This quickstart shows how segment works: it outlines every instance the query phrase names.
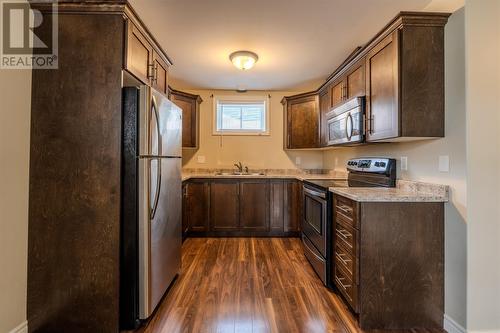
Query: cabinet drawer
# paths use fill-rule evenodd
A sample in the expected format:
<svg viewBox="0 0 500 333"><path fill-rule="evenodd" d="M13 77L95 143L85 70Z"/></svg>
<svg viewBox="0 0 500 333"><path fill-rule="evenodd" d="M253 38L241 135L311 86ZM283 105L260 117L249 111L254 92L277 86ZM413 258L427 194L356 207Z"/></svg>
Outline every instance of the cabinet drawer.
<svg viewBox="0 0 500 333"><path fill-rule="evenodd" d="M334 198L334 202L335 218L342 220L343 223L351 226L355 228L357 227L357 206L356 202L341 196L336 195Z"/></svg>
<svg viewBox="0 0 500 333"><path fill-rule="evenodd" d="M347 224L339 223L339 221L336 221L335 226L335 235L336 243L341 245L350 254L354 257L357 257L357 231L353 228Z"/></svg>
<svg viewBox="0 0 500 333"><path fill-rule="evenodd" d="M326 283L326 261L316 249L309 239L304 235L302 235L302 239L303 243L304 253L309 262L324 284Z"/></svg>
<svg viewBox="0 0 500 333"><path fill-rule="evenodd" d="M335 284L339 290L356 313L358 313L358 288L357 286L342 269L337 266L336 265L334 273Z"/></svg>
<svg viewBox="0 0 500 333"><path fill-rule="evenodd" d="M358 273L357 264L357 257L353 256L340 245L336 243L335 250L335 265L341 267L348 275L351 280L357 284L359 280Z"/></svg>

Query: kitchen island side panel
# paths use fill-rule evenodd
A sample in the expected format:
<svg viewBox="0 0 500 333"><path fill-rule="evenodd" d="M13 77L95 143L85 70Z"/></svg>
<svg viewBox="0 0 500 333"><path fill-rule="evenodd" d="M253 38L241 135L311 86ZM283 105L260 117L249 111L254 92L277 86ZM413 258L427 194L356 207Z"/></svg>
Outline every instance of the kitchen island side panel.
<svg viewBox="0 0 500 333"><path fill-rule="evenodd" d="M429 328L442 328L444 311L444 203L392 202L367 202L361 204L360 249L360 326L364 329L378 328L397 329L424 327Z"/></svg>

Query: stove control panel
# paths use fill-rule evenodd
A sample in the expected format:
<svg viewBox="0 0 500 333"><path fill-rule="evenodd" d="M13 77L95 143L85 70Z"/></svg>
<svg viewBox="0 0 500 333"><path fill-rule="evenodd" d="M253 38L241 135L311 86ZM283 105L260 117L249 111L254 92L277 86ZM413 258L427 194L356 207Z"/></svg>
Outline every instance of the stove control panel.
<svg viewBox="0 0 500 333"><path fill-rule="evenodd" d="M356 159L352 159L347 162L347 169L350 171L356 171L370 173L387 173L395 169L396 160L387 158L358 158Z"/></svg>

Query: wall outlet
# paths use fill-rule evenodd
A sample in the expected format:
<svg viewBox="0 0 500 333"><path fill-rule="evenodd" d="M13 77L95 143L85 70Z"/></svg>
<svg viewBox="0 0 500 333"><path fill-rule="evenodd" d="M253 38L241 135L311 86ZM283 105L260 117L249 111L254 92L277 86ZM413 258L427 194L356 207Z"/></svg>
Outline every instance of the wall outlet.
<svg viewBox="0 0 500 333"><path fill-rule="evenodd" d="M206 157L201 155L197 157L197 161L199 164L203 164L206 163Z"/></svg>
<svg viewBox="0 0 500 333"><path fill-rule="evenodd" d="M295 163L296 165L300 165L301 163L301 158L302 157L299 156L295 157Z"/></svg>
<svg viewBox="0 0 500 333"><path fill-rule="evenodd" d="M408 170L408 161L407 157L401 157L400 160L400 167L402 171L404 171Z"/></svg>
<svg viewBox="0 0 500 333"><path fill-rule="evenodd" d="M449 172L449 167L450 169L449 162L449 156L445 155L443 156L439 156L439 171L442 172Z"/></svg>

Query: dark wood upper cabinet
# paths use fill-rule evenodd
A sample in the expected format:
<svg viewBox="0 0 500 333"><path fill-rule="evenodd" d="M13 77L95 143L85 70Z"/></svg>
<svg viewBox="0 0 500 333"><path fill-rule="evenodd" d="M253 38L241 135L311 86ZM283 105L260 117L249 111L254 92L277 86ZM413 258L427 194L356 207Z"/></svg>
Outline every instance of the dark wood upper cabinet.
<svg viewBox="0 0 500 333"><path fill-rule="evenodd" d="M186 232L203 232L208 231L209 223L210 186L208 182L200 181L185 182L184 189L184 211L185 225L183 229Z"/></svg>
<svg viewBox="0 0 500 333"><path fill-rule="evenodd" d="M153 47L141 32L130 20L127 24L126 60L125 64L125 68L139 79L145 83L149 83L150 79L150 70L153 57Z"/></svg>
<svg viewBox="0 0 500 333"><path fill-rule="evenodd" d="M199 111L202 100L200 96L187 93L170 88L169 90L170 100L182 109L182 113L183 117L182 122L182 148L199 148L199 118L200 116Z"/></svg>
<svg viewBox="0 0 500 333"><path fill-rule="evenodd" d="M240 226L242 230L269 231L269 182L266 180L244 180L240 182Z"/></svg>
<svg viewBox="0 0 500 333"><path fill-rule="evenodd" d="M168 66L161 58L156 51L153 51L153 62L152 70L153 72L151 76L152 87L164 94L167 95L168 91Z"/></svg>
<svg viewBox="0 0 500 333"><path fill-rule="evenodd" d="M358 48L329 76L327 80L317 91L285 98L286 121L285 126L285 149L326 147L328 130L326 125L329 111L355 96L366 96L366 112L364 124L366 142L381 142L417 140L444 136L444 27L450 15L445 13L401 12L381 31L362 48ZM319 140L315 141L318 129L315 117L312 116L313 103L304 101L305 96L313 96L319 93L320 115L320 131Z"/></svg>
<svg viewBox="0 0 500 333"><path fill-rule="evenodd" d="M350 66L346 71L346 73L335 81L330 89L324 89L330 91L331 95L330 108L338 106L347 100L353 97L365 95L365 85L364 62L360 62Z"/></svg>
<svg viewBox="0 0 500 333"><path fill-rule="evenodd" d="M354 65L349 71L346 78L346 83L347 99L351 99L351 98L365 95L365 81L364 60L362 62Z"/></svg>
<svg viewBox="0 0 500 333"><path fill-rule="evenodd" d="M367 54L366 59L367 94L366 113L367 111L367 130L366 137L367 141L399 137L399 118L398 95L398 32L396 31L381 42Z"/></svg>
<svg viewBox="0 0 500 333"><path fill-rule="evenodd" d="M216 231L235 231L239 229L239 218L240 214L239 209L239 180L222 180L220 181L215 181L210 184L210 222L211 230Z"/></svg>
<svg viewBox="0 0 500 333"><path fill-rule="evenodd" d="M331 89L331 107L335 107L342 103L347 97L345 80L342 80L336 84L335 83Z"/></svg>
<svg viewBox="0 0 500 333"><path fill-rule="evenodd" d="M285 149L295 149L316 148L320 148L320 122L319 99L319 94L315 92L289 97L284 97L282 103L284 106L284 135Z"/></svg>
<svg viewBox="0 0 500 333"><path fill-rule="evenodd" d="M326 147L328 139L327 133L328 135L328 127L327 129L328 123L327 115L331 108L331 89L325 89L319 93L320 115L320 145Z"/></svg>
<svg viewBox="0 0 500 333"><path fill-rule="evenodd" d="M402 25L375 45L366 55L367 119L367 141L395 141L425 138L444 137L444 26L447 20L448 14L423 15L420 18L417 14L418 24L405 24L404 20Z"/></svg>
<svg viewBox="0 0 500 333"><path fill-rule="evenodd" d="M124 64L126 69L137 78L144 83L151 86L163 94L167 95L168 89L168 70L170 63L168 59L154 46L154 42L150 36L148 39L146 32L138 28L134 22L127 20L126 23L126 37Z"/></svg>

